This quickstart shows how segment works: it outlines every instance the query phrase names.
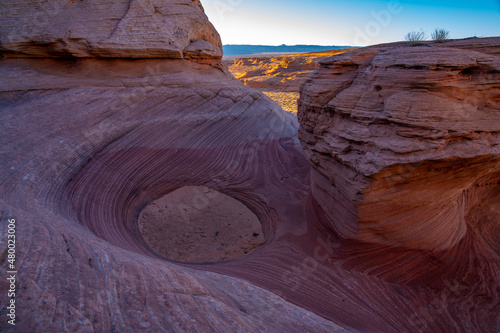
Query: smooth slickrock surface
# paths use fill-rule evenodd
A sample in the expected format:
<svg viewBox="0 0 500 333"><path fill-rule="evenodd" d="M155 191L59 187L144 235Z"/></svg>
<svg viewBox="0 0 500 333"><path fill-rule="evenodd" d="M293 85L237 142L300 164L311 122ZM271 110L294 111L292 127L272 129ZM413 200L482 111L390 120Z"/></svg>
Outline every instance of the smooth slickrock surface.
<svg viewBox="0 0 500 333"><path fill-rule="evenodd" d="M74 326L83 331L165 331L283 331L342 331L338 326L242 280L185 268L163 260L151 251L140 234L137 219L142 207L166 193L186 185L206 185L245 202L258 211L268 235L272 234L273 213L268 212L265 196L247 189L257 173L265 172L255 167L264 159L273 160L283 154L288 144L297 147L297 142L293 143L294 122L265 97L238 84L219 69L182 60L97 60L5 59L0 62L2 73L2 122L3 126L1 183L2 189L2 235L6 235L6 218L13 217L17 219L19 284L17 329L27 331L73 331ZM2 331L9 329L6 321L1 321ZM2 282L7 274L2 265ZM6 299L2 296L3 311Z"/></svg>
<svg viewBox="0 0 500 333"><path fill-rule="evenodd" d="M288 142L292 142L296 124L265 97L239 85L222 68L219 36L206 18L198 1L95 1L1 1L1 50L4 59L0 59L0 99L2 132L0 182L1 239L0 330L19 332L171 332L346 331L338 326L267 291L240 279L179 266L162 259L147 246L140 235L137 220L141 208L174 189L187 185L208 185L245 202L254 197L265 210L264 200L254 194L248 195L238 186L239 170L250 168L246 177L253 177L252 160L264 152L273 158ZM7 243L5 238L8 218L17 219L17 256L16 327L7 324ZM267 234L271 234L270 219L264 216ZM164 58L148 60L136 58Z"/></svg>
<svg viewBox="0 0 500 333"><path fill-rule="evenodd" d="M107 12L94 7L105 2L42 2L67 6L60 20L78 25L79 16L96 17L92 30L80 25L72 36L83 36L98 49L69 43L68 50L60 53L54 38L63 38L68 30L52 31L39 40L39 33L23 34L2 46L4 58L0 59L0 121L1 125L0 204L0 332L27 332L456 332L497 332L500 328L498 308L500 301L498 245L498 162L488 154L474 153L470 145L462 163L449 164L450 159L421 161L420 182L408 182L407 191L417 191L417 199L425 201L421 187L429 185L429 176L439 180L431 193L447 206L455 188L470 182L465 204L479 203L467 210L466 229L458 243L442 251L419 250L393 241L367 243L338 237L333 231L331 207L345 207L353 204L345 197L325 205L317 191L321 173L312 168L297 139L298 121L267 98L230 77L211 46L195 40L172 49L154 40L147 52L136 41L145 38L137 22L150 22L164 31L158 35L170 38L169 27L178 25L196 39L205 40L218 49L209 39L196 36L208 23L196 1L114 2ZM138 219L142 209L163 196L185 186L204 186L229 196L244 204L259 218L266 241L258 250L240 259L210 264L182 264L167 260L152 251L140 233ZM9 326L6 321L7 259L6 231L8 218L16 218L18 285L16 295L16 327ZM24 19L35 20L30 1L2 2L2 34ZM165 26L157 26L154 12L141 17L135 9L129 23L118 19L139 3L156 4L162 14L164 9L178 10L183 15L163 15ZM488 127L475 136L463 136L480 152L495 148L494 122L481 110ZM327 64L312 82L328 84L308 101L322 106L333 98L324 98L334 86ZM408 164L386 165L375 175L403 183L402 172L393 173L391 167L404 168ZM481 50L469 52L485 57L497 39L477 42ZM365 185L379 187L378 193L393 195L382 179ZM119 24L117 39L108 38L112 23ZM469 92L480 90L472 70ZM408 139L416 120L405 119ZM345 181L357 171L346 166ZM392 81L407 80L396 71ZM483 176L470 180L470 170ZM376 172L378 166L367 165L365 170ZM402 118L394 107L390 117ZM424 144L422 156L433 150ZM474 44L457 47L474 50ZM375 206L367 205L367 217ZM439 122L429 115L432 125ZM109 58L120 53L121 59ZM479 124L465 124L470 129ZM332 161L325 153L323 160Z"/></svg>

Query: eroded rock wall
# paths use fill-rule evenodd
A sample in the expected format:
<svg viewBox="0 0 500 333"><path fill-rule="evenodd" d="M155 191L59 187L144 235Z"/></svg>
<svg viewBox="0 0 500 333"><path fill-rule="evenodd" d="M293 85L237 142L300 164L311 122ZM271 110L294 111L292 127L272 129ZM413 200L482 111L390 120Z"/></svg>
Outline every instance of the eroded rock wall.
<svg viewBox="0 0 500 333"><path fill-rule="evenodd" d="M382 45L353 51L323 61L320 68L302 87L302 95L299 105L300 137L305 151L314 166L312 175L313 195L329 214L332 229L347 238L428 250L444 250L456 245L468 230L467 217L469 210L487 198L474 194L478 187L487 186L499 188L498 172L500 167L500 62L498 37L480 40L456 41L411 47L405 44Z"/></svg>
<svg viewBox="0 0 500 333"><path fill-rule="evenodd" d="M154 253L142 239L137 224L139 209L160 196L185 185L208 185L236 197L263 216L265 198L246 194L238 184L252 179L259 163L255 153L270 160L289 155L281 146L289 143L298 152L298 141L293 138L297 124L266 97L239 84L221 67L221 39L204 14L199 1L184 0L180 1L55 1L2 1L0 15L0 65L1 153L0 186L1 236L1 332L46 332L182 332L317 331L321 332L344 331L337 325L241 279L189 268L168 261ZM4 240L8 219L16 219L17 253L16 326L7 323L7 244ZM263 220L269 238L272 220Z"/></svg>
<svg viewBox="0 0 500 333"><path fill-rule="evenodd" d="M173 2L162 0L120 0L116 1L102 0L78 1L56 0L46 1L25 0L21 1L2 1L0 36L0 53L10 56L49 57L145 58L222 57L222 45L219 35L206 16L199 0Z"/></svg>
<svg viewBox="0 0 500 333"><path fill-rule="evenodd" d="M120 39L96 50L90 46L109 39L112 30L107 14L94 12L104 2L2 1L2 29L10 32L24 24L16 21L35 21L40 7L48 4L68 9L65 12L75 22L103 16L86 29L76 26L75 30L92 37L89 44L69 40L66 51L55 40L70 32L61 30L61 35L39 39L40 33L19 32L20 38L2 39L2 58L0 60L0 235L6 235L8 219L16 218L16 268L18 272L15 328L0 320L0 331L38 331L124 332L178 331L202 331L202 332L499 332L499 261L495 259L498 195L493 171L498 169L481 132L478 147L485 150L484 155L472 153L457 166L458 183L470 182L470 171L484 173L484 178L475 178L475 186L469 187L465 203L482 202L467 211L468 231L460 243L441 254L394 246L394 241L368 243L340 240L335 232L330 209L339 205L341 213L348 212L349 200L330 201L329 196L318 196L318 186L323 180L325 190L332 190L331 175L344 195L367 201L367 216L373 212L368 195L356 191L377 185L372 201L379 200L378 192L391 196L389 183L404 182L406 163L396 172L385 167L376 174L382 181L374 182L364 173L343 163L325 164L326 153L319 155L314 171L329 168L332 173L313 172L296 136L298 123L269 99L231 78L205 41L218 49L210 38L196 35L204 30L190 32L196 40L173 48L153 41L149 54L137 41L148 38L136 23L119 25L130 44ZM260 219L266 243L244 258L221 263L196 265L167 261L149 248L140 233L137 221L141 208L182 186L205 186L240 200ZM166 20L164 36L172 36L168 27L184 21L183 15L165 15L165 9L198 17L193 25L209 26L197 1L114 2L109 12L115 25L126 12L138 4L155 4ZM5 317L7 281L7 244L3 238L0 244L0 313ZM427 160L421 164L421 183L412 180L415 192L431 175L442 175L451 166L446 158L442 169ZM328 95L336 77L342 87L342 75L317 75L313 82L322 87L317 96ZM481 54L494 49L481 39L473 45L454 45L463 50L481 44ZM161 15L149 10L144 27ZM99 24L110 24L102 36L96 36ZM362 215L354 204L353 215ZM191 22L179 27L189 30Z"/></svg>

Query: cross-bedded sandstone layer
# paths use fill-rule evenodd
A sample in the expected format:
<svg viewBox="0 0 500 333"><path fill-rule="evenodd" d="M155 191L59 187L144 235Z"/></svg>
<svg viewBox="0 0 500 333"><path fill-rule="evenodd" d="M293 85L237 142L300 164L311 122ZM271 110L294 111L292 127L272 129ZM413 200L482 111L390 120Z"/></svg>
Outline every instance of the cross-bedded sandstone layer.
<svg viewBox="0 0 500 333"><path fill-rule="evenodd" d="M6 234L6 219L13 216L17 219L19 284L17 296L17 321L15 329L2 320L2 330L107 332L112 331L279 331L285 328L297 331L342 331L338 326L241 279L206 272L202 267L182 267L166 260L151 250L141 236L137 222L138 214L144 206L163 195L186 185L205 185L232 196L256 210L266 227L265 233L271 238L273 217L262 194L247 187L261 187L263 176L277 172L276 168L254 168L264 162L287 157L286 149L297 149L298 142L292 137L296 127L290 118L260 94L235 84L221 69L184 60L67 60L2 59L0 65L4 74L2 84L2 177L2 235ZM6 276L6 265L2 266L2 281ZM2 250L4 265L7 252Z"/></svg>
<svg viewBox="0 0 500 333"><path fill-rule="evenodd" d="M17 251L16 268L19 274L16 296L16 327L0 320L1 331L102 332L200 331L207 332L284 331L346 331L338 326L242 279L181 266L166 260L150 249L140 234L137 219L142 208L163 195L185 185L208 185L234 197L250 207L252 202L266 211L265 200L256 193L247 193L239 183L242 178L255 177L257 157L273 161L289 147L297 147L294 121L262 95L240 85L227 74L220 62L221 48L219 36L204 14L199 1L54 1L4 1L1 5L1 72L0 95L2 126L2 165L0 174L2 235L7 235L7 218L17 219ZM2 240L1 291L7 290L7 243ZM261 215L267 237L271 237L271 214ZM4 294L1 299L3 317L9 300Z"/></svg>
<svg viewBox="0 0 500 333"><path fill-rule="evenodd" d="M315 197L330 216L334 230L345 237L428 250L441 250L450 248L462 240L467 232L467 212L487 198L481 195L483 186L489 186L493 192L499 186L500 156L500 63L498 38L476 41L461 41L411 47L404 44L379 46L358 50L331 58L323 62L321 68L303 87L300 112L301 129L300 134L306 153L315 166L312 176L313 190Z"/></svg>
<svg viewBox="0 0 500 333"><path fill-rule="evenodd" d="M158 53L154 46L150 54L135 43L141 34L138 24L123 24L123 46L108 43L109 51L56 53L50 36L34 44L30 34L2 47L0 97L2 133L0 178L1 236L6 234L7 218L17 219L17 268L20 279L16 294L17 314L16 328L0 320L1 331L149 332L153 331L250 332L401 332L498 331L499 263L493 250L497 241L497 193L490 179L495 160L468 159L472 169L489 172L467 198L489 198L468 211L469 230L456 245L440 252L418 250L388 242L362 242L340 238L333 231L328 206L316 198L316 178L296 136L298 124L293 115L284 113L269 99L234 80L221 66L216 43L198 37L216 47L198 48L201 58L189 56L189 44L180 46L175 53ZM206 265L194 265L170 261L154 252L142 238L137 220L142 209L155 200L184 186L205 186L230 196L247 206L260 220L266 242L258 250L241 259ZM197 1L130 1L130 8L148 8L145 17L163 16L165 38L170 38L169 26L185 14L169 16L162 9L182 8L196 16L195 26L209 26ZM28 0L20 2L3 2L2 25L22 17L21 8L40 5ZM107 1L64 2L64 6L79 6L82 15ZM0 290L6 290L6 243L2 243ZM468 48L491 45L491 41L479 40ZM6 296L0 296L1 312L5 316ZM198 35L190 24L184 22L180 27ZM119 17L127 11L118 6L114 14ZM350 204L348 200L338 200L335 205ZM36 15L28 10L26 17Z"/></svg>

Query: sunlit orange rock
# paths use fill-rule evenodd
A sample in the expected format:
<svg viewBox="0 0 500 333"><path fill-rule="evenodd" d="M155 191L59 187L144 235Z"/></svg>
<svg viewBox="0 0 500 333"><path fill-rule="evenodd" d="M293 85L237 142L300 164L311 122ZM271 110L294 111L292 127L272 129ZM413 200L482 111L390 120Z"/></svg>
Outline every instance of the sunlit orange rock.
<svg viewBox="0 0 500 333"><path fill-rule="evenodd" d="M405 44L383 45L352 51L323 61L320 68L304 85L299 103L300 137L307 155L314 165L312 175L313 193L330 218L329 227L344 237L423 250L445 250L457 245L475 222L468 221L469 212L489 201L499 190L500 154L500 46L497 38L440 43L411 47ZM500 232L498 224L491 232Z"/></svg>
<svg viewBox="0 0 500 333"><path fill-rule="evenodd" d="M318 52L278 56L265 56L242 58L237 58L232 61L225 61L231 73L238 79L246 85L255 89L267 91L294 92L298 92L302 83L311 75L318 66L320 61L328 58L335 54L340 54L350 49L341 49L337 50Z"/></svg>
<svg viewBox="0 0 500 333"><path fill-rule="evenodd" d="M427 73L412 80L415 85L433 72L421 69L394 68L375 90L383 96L386 88L401 94L381 121L369 119L380 107L360 97L352 108L348 97L343 102L342 115L353 109L352 122L357 123L358 103L369 121L353 128L346 126L342 133L355 150L388 145L388 136L401 137L387 153L371 164L354 158L336 163L329 152L319 153L322 149L348 149L334 142L341 131L329 117L338 111L323 106L348 87L345 75L377 80L363 64L380 51L368 49L339 58L344 67L326 63L306 86L303 107L312 107L301 114L302 125L318 130L301 131L311 162L306 158L297 135L297 117L284 112L265 96L233 79L221 63L217 35L202 12L199 1L180 0L124 1L3 1L1 10L0 109L1 136L0 195L0 293L8 291L7 220L16 219L16 327L6 323L7 296L0 297L1 332L408 332L499 332L499 328L498 188L495 118L486 115L495 108L481 105L481 124L461 120L465 133L430 114L429 127L444 126L436 134L429 128L428 136L441 138L446 128L453 128L438 143L457 144L456 157L439 158L434 141L425 139L415 122L398 113L399 105L408 105L407 94L396 83L409 81L401 73ZM194 186L212 189L239 201L258 217L265 242L252 252L233 261L192 264L167 259L147 245L137 221L144 208L176 190ZM419 214L428 211L399 203L391 197L394 183L408 193L416 193L415 202L427 202L426 187L446 211L457 189L468 188L463 207L468 206L464 234L443 224L431 231L453 230L452 237L444 237L447 250L415 250L415 234L403 229L410 239L395 237L383 198L387 198L399 215L404 207ZM461 106L473 97L478 101L496 88L479 89L487 76L493 82L499 76L480 62L480 76L473 69L463 71L461 84L463 103L445 89L439 96ZM365 233L347 234L331 213L334 206L346 207L333 212L357 214L384 226L375 238L372 223ZM483 59L494 59L496 39L448 43L463 55L480 54ZM64 8L45 31L29 28L40 23L45 6ZM422 155L422 162L393 164L384 157L399 158L400 150L414 156ZM346 197L319 195L319 185L332 192L332 180L323 176L328 174ZM198 195L182 203L195 210L211 202ZM422 47L420 62L440 52ZM319 143L331 127L333 140L323 146ZM344 227L348 232L360 221L352 218ZM169 43L185 36L177 27L186 31L190 41ZM378 124L383 132L365 133ZM417 245L435 244L432 236ZM491 93L488 103L498 103L497 95ZM367 96L379 99L373 91L366 89ZM400 59L386 46L393 59ZM81 25L87 17L93 24ZM421 153L411 148L421 144ZM367 195L355 192L363 187ZM203 223L195 217L189 223ZM397 136L392 131L403 128Z"/></svg>

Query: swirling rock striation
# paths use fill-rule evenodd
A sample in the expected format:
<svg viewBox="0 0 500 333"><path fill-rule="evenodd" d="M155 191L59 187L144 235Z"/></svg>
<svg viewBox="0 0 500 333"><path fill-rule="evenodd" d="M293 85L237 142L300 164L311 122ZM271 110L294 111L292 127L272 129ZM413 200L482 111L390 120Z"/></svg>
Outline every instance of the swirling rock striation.
<svg viewBox="0 0 500 333"><path fill-rule="evenodd" d="M1 331L32 332L200 332L311 331L328 332L345 330L313 313L287 302L283 298L241 279L181 266L164 259L150 249L140 235L137 220L140 209L160 196L185 185L210 185L243 201L248 197L236 184L254 174L254 154L259 152L274 161L275 155L284 154L282 146L293 140L296 123L266 97L240 85L220 66L221 46L219 36L204 14L199 1L139 0L111 1L2 1L0 14L1 58L0 102L2 129L0 183L1 235L7 235L7 220L14 217L17 222L17 251L16 268L19 273L16 297L16 327L6 322L7 242L1 241ZM264 219L268 234L271 221Z"/></svg>
<svg viewBox="0 0 500 333"><path fill-rule="evenodd" d="M200 27L210 27L197 1L117 1L44 1L2 1L1 28L20 36L2 41L0 96L1 145L0 186L0 234L5 236L8 218L16 218L18 287L16 293L16 327L0 320L0 331L49 332L336 332L499 331L499 263L494 258L497 194L492 175L496 161L476 155L467 161L474 170L485 172L485 178L466 194L470 203L490 197L468 211L469 230L457 245L439 254L378 243L347 241L333 234L328 207L312 195L310 181L317 187L318 174L313 173L297 137L297 118L284 112L268 98L232 79L221 64L216 43ZM240 259L219 263L193 265L167 260L153 251L142 237L137 220L142 209L163 196L185 186L205 186L241 201L259 218L266 242L258 250ZM42 34L17 31L23 20L35 22L36 13L44 4L65 9L58 19L72 27ZM194 39L174 47L154 38L173 38L170 28L178 25ZM7 243L0 243L0 290L7 290ZM141 27L151 27L165 30L148 40ZM92 28L80 25L84 16L96 19ZM0 314L5 317L7 297L0 296ZM139 4L155 5L143 14L135 6ZM57 40L68 33L71 37L63 48ZM117 23L116 38L110 35ZM348 205L346 199L334 203Z"/></svg>

